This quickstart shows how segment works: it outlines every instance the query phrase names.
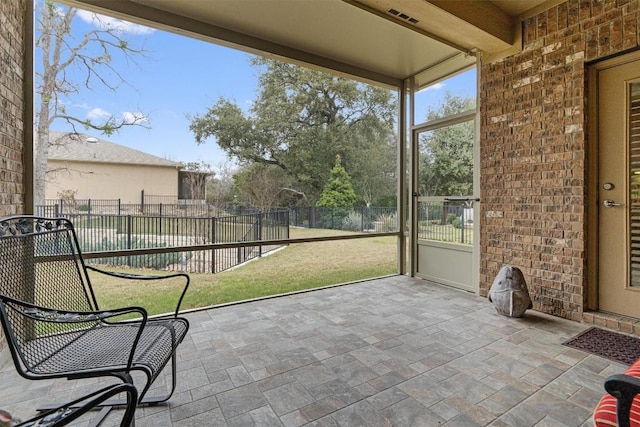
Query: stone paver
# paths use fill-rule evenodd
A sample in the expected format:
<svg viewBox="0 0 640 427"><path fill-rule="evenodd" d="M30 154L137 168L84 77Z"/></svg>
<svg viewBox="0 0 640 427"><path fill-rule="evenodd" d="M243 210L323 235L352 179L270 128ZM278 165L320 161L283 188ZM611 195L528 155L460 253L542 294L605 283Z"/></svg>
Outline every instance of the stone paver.
<svg viewBox="0 0 640 427"><path fill-rule="evenodd" d="M602 384L607 375L624 370L624 366L562 345L563 341L587 328L583 325L529 310L521 320L500 316L485 298L412 278L398 276L186 314L193 326L179 351L178 387L172 399L165 405L138 408L136 416L138 426L364 426L398 427L449 426L577 427L590 425L590 414L603 392ZM37 405L79 396L111 380L29 381L18 376L10 362L0 368L0 406L25 418L32 415ZM118 425L119 411L114 411L102 425Z"/></svg>

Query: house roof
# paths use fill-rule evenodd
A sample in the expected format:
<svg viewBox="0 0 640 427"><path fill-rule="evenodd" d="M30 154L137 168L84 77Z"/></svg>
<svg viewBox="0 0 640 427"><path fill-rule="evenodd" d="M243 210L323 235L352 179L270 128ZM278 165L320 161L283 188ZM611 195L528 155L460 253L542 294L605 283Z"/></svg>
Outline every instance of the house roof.
<svg viewBox="0 0 640 427"><path fill-rule="evenodd" d="M50 137L49 160L74 161L105 163L134 164L138 165L161 166L180 168L182 164L137 150L84 134L76 134L64 132L50 131Z"/></svg>

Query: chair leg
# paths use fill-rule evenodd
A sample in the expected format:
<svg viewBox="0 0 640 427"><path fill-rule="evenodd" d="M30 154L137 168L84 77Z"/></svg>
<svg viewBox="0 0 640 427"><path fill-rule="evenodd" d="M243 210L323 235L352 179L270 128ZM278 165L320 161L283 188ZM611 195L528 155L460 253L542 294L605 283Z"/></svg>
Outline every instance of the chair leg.
<svg viewBox="0 0 640 427"><path fill-rule="evenodd" d="M176 388L177 379L177 364L176 355L175 351L171 358L171 388L168 394L161 396L157 396L147 397L146 394L151 385L149 381L140 395L139 404L156 405L165 402L170 399L174 392Z"/></svg>
<svg viewBox="0 0 640 427"><path fill-rule="evenodd" d="M64 405L58 406L20 424L18 426L46 425L50 427L59 427L64 426L91 410L102 407L98 416L91 420L91 426L96 426L100 424L111 410L112 406L108 404L108 399L120 393L125 392L127 397L127 406L120 425L122 427L133 427L135 422L135 414L137 398L137 389L131 384L116 384L101 389L79 399L73 401Z"/></svg>
<svg viewBox="0 0 640 427"><path fill-rule="evenodd" d="M167 395L159 396L145 396L152 384L150 372L144 371L147 378L146 384L142 391L137 397L137 405L145 405L154 406L165 402L169 400L175 391L177 383L177 363L176 354L174 353L171 358L171 388ZM110 408L128 405L130 397L127 393L127 400L111 400L102 402L96 406L105 408L106 411L102 418L106 417ZM132 375L125 372L117 372L110 375L117 377L124 383L135 387ZM59 404L44 405L37 409L40 412L50 410L59 406ZM96 425L97 425L102 421L100 420ZM132 418L132 423L135 421Z"/></svg>
<svg viewBox="0 0 640 427"><path fill-rule="evenodd" d="M114 373L112 375L121 380L123 384L118 385L127 389L132 388L135 390L135 395L127 391L126 400L117 399L107 400L107 398L100 399L94 406L94 408L100 408L100 411L97 416L93 419L89 425L89 427L95 427L101 424L114 407L126 406L128 412L131 405L131 400L135 398L135 403L133 406L133 412L138 404L138 393L130 373ZM37 410L39 412L51 411L59 407L60 403L54 403L40 406ZM76 409L81 408L81 405L77 405L76 402L81 402L78 399L67 406L71 409ZM130 420L129 420L127 425L134 423L134 418L132 415ZM107 397L111 397L118 393L112 393Z"/></svg>

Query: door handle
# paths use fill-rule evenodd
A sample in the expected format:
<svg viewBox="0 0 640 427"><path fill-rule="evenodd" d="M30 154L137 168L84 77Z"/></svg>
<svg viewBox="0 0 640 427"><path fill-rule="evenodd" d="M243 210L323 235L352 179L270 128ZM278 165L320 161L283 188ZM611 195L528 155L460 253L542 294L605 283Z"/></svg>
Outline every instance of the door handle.
<svg viewBox="0 0 640 427"><path fill-rule="evenodd" d="M605 208L620 207L625 205L621 203L617 203L612 200L608 199L607 199L603 201L603 205Z"/></svg>

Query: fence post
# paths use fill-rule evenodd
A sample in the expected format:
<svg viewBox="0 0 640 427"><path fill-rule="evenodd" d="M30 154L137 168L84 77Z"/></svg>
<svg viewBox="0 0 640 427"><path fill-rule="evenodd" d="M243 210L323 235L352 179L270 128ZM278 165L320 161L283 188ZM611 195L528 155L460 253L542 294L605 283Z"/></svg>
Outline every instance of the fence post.
<svg viewBox="0 0 640 427"><path fill-rule="evenodd" d="M91 199L88 199L87 204L87 223L90 229L91 227Z"/></svg>
<svg viewBox="0 0 640 427"><path fill-rule="evenodd" d="M131 249L132 241L132 216L128 214L127 219L127 249Z"/></svg>
<svg viewBox="0 0 640 427"><path fill-rule="evenodd" d="M216 243L216 217L212 215L211 220L211 243ZM211 249L211 273L215 274L216 272L216 251L215 249Z"/></svg>
<svg viewBox="0 0 640 427"><path fill-rule="evenodd" d="M127 249L131 249L132 243L132 224L133 220L131 215L127 215ZM127 265L131 265L131 255L127 256Z"/></svg>
<svg viewBox="0 0 640 427"><path fill-rule="evenodd" d="M119 217L121 214L121 199L117 199L117 213Z"/></svg>
<svg viewBox="0 0 640 427"><path fill-rule="evenodd" d="M335 208L332 207L331 210L331 229L335 229L335 222L334 224L335 217L334 219Z"/></svg>
<svg viewBox="0 0 640 427"><path fill-rule="evenodd" d="M286 229L286 238L288 239L290 237L289 232L290 219L288 215L287 214L285 221Z"/></svg>
<svg viewBox="0 0 640 427"><path fill-rule="evenodd" d="M361 232L364 232L365 228L365 221L364 216L365 218L365 212L366 206L361 206Z"/></svg>
<svg viewBox="0 0 640 427"><path fill-rule="evenodd" d="M258 231L257 229L258 239L256 240L260 241L262 240L263 232L262 234L263 219L263 215L268 215L265 213L259 213L258 216ZM261 257L262 255L262 247L261 243L258 247L258 256Z"/></svg>

